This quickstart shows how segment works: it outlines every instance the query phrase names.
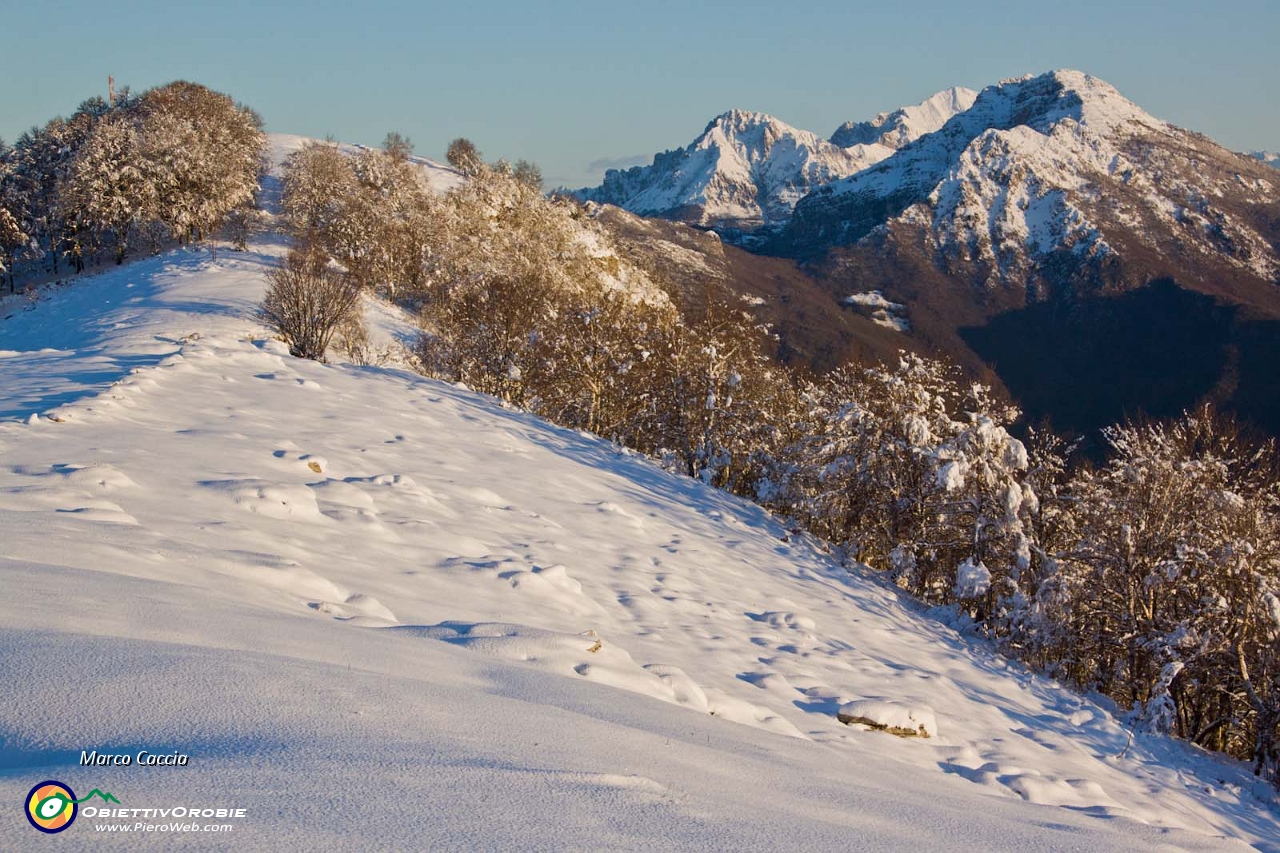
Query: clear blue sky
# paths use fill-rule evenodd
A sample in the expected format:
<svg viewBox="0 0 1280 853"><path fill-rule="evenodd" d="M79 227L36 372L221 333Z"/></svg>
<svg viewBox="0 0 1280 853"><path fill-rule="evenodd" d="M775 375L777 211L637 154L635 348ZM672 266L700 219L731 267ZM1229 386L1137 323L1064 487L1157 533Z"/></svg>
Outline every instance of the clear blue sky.
<svg viewBox="0 0 1280 853"><path fill-rule="evenodd" d="M627 162L688 143L714 115L733 107L760 110L825 136L840 123L913 102L954 84L980 88L1003 78L1067 66L1105 78L1150 112L1239 149L1280 148L1280 0L1125 2L992 3L885 0L872 4L821 0L793 6L782 2L492 2L460 0L446 4L384 0L184 3L119 0L0 0L0 59L6 83L0 107L0 136L9 140L34 123L71 110L87 95L104 92L107 73L138 90L182 77L228 92L262 112L270 130L376 144L391 128L412 136L420 153L438 157L453 136L469 135L488 157L528 158L541 164L549 185L580 185L600 179L604 161Z"/></svg>

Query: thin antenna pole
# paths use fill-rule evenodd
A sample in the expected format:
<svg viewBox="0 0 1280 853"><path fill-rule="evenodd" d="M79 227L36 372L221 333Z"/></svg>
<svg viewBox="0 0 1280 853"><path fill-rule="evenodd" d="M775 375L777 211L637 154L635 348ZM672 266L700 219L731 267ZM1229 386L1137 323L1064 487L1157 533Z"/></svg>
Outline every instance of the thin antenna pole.
<svg viewBox="0 0 1280 853"><path fill-rule="evenodd" d="M108 77L108 103L110 107L114 107L115 96L114 85L114 77L110 75Z"/></svg>

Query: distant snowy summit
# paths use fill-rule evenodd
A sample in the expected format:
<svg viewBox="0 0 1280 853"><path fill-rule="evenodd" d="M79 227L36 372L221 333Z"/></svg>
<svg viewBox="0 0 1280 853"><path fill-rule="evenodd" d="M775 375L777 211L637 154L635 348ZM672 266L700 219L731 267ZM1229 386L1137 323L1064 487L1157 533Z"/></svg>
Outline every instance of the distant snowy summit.
<svg viewBox="0 0 1280 853"><path fill-rule="evenodd" d="M869 168L819 187L798 203L784 232L771 248L782 254L813 256L878 235L894 234L921 249L921 256L953 275L988 286L1065 286L1071 281L1118 282L1115 261L1137 260L1136 277L1227 269L1269 282L1278 279L1280 269L1265 208L1280 196L1276 173L1207 139L1151 116L1104 81L1078 71L1062 70L1003 81L982 91L968 109Z"/></svg>
<svg viewBox="0 0 1280 853"><path fill-rule="evenodd" d="M1114 278L1111 262L1119 251L1143 260L1141 273L1171 273L1147 258L1167 257L1207 270L1209 264L1270 282L1280 277L1280 266L1263 209L1278 197L1274 173L1259 164L1280 165L1280 155L1263 151L1243 156L1150 115L1103 80L1079 71L1060 70L1004 80L979 92L959 87L944 90L918 104L840 126L827 141L764 114L734 110L715 118L689 146L657 155L651 165L608 171L601 186L577 191L578 197L711 230L766 254L813 258L886 231L923 230L925 260L952 275L988 286L1013 283L1039 288L1047 268L1051 278Z"/></svg>
<svg viewBox="0 0 1280 853"><path fill-rule="evenodd" d="M1264 151L1252 151L1248 155L1265 163L1275 168L1280 169L1280 152Z"/></svg>
<svg viewBox="0 0 1280 853"><path fill-rule="evenodd" d="M969 107L977 93L956 87L937 94L922 103L880 115L868 122L842 124L829 142L763 113L732 109L713 119L698 138L684 148L657 154L651 165L608 171L601 186L576 191L581 199L616 205L637 214L675 220L732 234L781 227L789 218L796 203L815 188L859 172L893 154L901 146L940 127L950 116Z"/></svg>
<svg viewBox="0 0 1280 853"><path fill-rule="evenodd" d="M613 204L638 214L666 218L700 226L748 231L785 221L797 201L818 185L856 173L870 163L806 131L799 130L769 115L733 109L713 119L698 138L685 148L658 154L651 165L608 171L601 186L577 191L582 199Z"/></svg>

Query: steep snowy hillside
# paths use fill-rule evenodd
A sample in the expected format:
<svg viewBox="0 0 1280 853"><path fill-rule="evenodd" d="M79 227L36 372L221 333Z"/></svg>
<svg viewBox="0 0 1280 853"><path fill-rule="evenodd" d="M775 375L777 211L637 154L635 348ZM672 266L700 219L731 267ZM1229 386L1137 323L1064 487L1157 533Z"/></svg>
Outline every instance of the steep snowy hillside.
<svg viewBox="0 0 1280 853"><path fill-rule="evenodd" d="M978 95L976 91L962 87L954 87L937 93L919 104L900 108L894 111L881 113L870 121L846 122L833 133L830 140L835 145L846 148L857 146L878 146L887 150L885 156L913 141L940 128L955 115L969 109Z"/></svg>
<svg viewBox="0 0 1280 853"><path fill-rule="evenodd" d="M758 508L661 470L604 442L556 429L464 390L391 369L297 361L267 335L251 314L283 246L265 242L246 254L176 251L53 291L33 307L7 302L0 316L0 584L1 588L0 795L13 804L43 778L112 793L126 809L206 805L247 809L228 836L187 835L183 849L285 850L530 849L1234 849L1240 840L1274 852L1280 833L1274 794L1239 765L1120 728L1105 708L1025 672L918 613L891 589L840 568ZM59 839L67 849L168 849L165 833L98 831L85 815ZM130 753L189 754L186 768L79 767L80 751ZM931 737L904 739L837 719L842 706L875 722L926 722ZM43 840L18 818L0 820L0 849L29 850Z"/></svg>
<svg viewBox="0 0 1280 853"><path fill-rule="evenodd" d="M585 200L617 205L638 214L661 217L719 229L749 231L785 222L796 202L817 185L852 174L869 164L868 160L764 114L732 109L710 122L702 134L687 147L656 155L651 165L607 172L601 187L579 190L578 195Z"/></svg>

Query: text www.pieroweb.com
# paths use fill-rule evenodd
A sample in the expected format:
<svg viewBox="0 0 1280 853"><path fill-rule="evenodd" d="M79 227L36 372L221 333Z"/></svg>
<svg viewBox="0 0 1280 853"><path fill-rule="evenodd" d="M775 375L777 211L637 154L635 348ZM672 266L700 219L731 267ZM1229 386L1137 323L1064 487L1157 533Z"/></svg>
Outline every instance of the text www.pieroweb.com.
<svg viewBox="0 0 1280 853"><path fill-rule="evenodd" d="M244 818L248 810L241 808L188 808L180 807L168 808L86 808L83 817L94 819L94 830L100 832L172 833L177 834L207 832L232 832L236 824L225 821L230 818ZM219 822L205 822L211 818Z"/></svg>

